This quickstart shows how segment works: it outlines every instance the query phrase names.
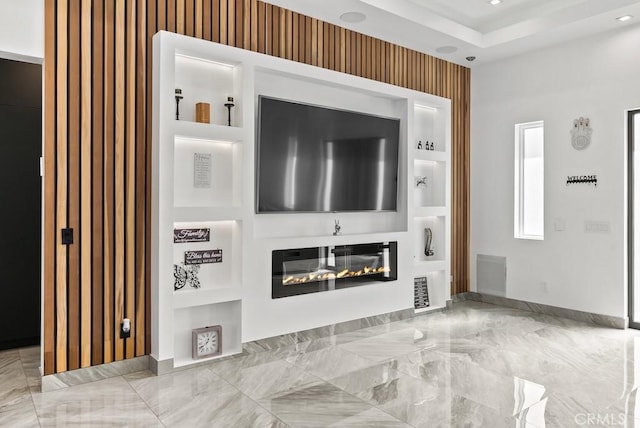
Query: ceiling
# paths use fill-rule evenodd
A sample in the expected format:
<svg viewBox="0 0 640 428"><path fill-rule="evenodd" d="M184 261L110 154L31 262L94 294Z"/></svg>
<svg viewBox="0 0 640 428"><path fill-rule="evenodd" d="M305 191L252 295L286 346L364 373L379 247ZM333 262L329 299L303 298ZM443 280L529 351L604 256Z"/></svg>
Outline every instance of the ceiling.
<svg viewBox="0 0 640 428"><path fill-rule="evenodd" d="M627 26L640 25L640 1L634 0L505 0L497 5L491 5L488 0L264 0L270 3L347 28L460 64L470 66L489 62L575 39ZM340 14L353 11L363 13L367 17L364 22L350 23L340 20ZM444 47L456 47L456 52L443 54L436 49ZM634 15L633 19L620 23L616 18L624 15ZM469 56L475 56L476 60L472 63L465 59Z"/></svg>

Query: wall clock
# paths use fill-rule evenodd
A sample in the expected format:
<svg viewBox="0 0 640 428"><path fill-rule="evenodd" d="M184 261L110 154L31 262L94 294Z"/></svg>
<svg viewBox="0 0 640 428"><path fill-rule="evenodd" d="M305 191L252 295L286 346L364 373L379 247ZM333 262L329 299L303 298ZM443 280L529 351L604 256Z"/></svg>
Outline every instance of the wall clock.
<svg viewBox="0 0 640 428"><path fill-rule="evenodd" d="M215 326L211 326L194 329L192 331L192 358L197 359L210 357L220 355L222 350L221 328L220 324Z"/></svg>

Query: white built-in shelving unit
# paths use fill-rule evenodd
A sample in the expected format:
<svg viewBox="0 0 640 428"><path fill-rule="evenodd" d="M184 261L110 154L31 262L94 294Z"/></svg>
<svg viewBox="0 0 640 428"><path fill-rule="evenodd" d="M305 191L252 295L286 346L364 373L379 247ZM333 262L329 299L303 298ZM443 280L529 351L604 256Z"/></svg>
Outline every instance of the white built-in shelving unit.
<svg viewBox="0 0 640 428"><path fill-rule="evenodd" d="M412 307L414 276L428 276L431 310L443 308L450 297L450 201L451 185L450 146L450 100L374 81L167 32L159 32L153 39L152 294L152 364L158 373L200 362L191 358L191 329L213 325L222 325L222 354L218 358L242 352L242 342ZM358 213L256 214L254 206L257 99L260 94L401 119L398 210L394 212ZM271 300L271 250L385 241L398 241L398 280L324 293ZM185 287L174 292L173 265L182 262L186 250L222 249L222 263L200 265L200 288ZM194 154L211 154L211 186L194 186ZM173 230L177 228L210 228L210 242L173 243ZM211 124L195 123L195 104L200 101L211 104ZM435 256L424 257L424 227L433 229ZM231 127L227 123L227 109L223 106L228 96L235 97ZM434 151L416 150L417 140L434 142ZM181 88L180 120L176 120L175 88ZM343 224L343 235L331 235L336 218ZM415 176L427 177L427 188L415 188Z"/></svg>
<svg viewBox="0 0 640 428"><path fill-rule="evenodd" d="M240 62L232 58L222 59L195 45L192 50L187 40L174 38L167 35L154 38L154 46L153 185L154 228L153 241L153 303L154 357L158 362L169 361L169 367L158 367L159 372L203 361L192 359L191 329L213 325L222 325L222 353L217 358L242 352L242 292L243 196L244 142L252 130L246 128L243 112L245 72ZM185 250L222 250L222 263L201 264L198 275L200 289L189 285L174 291L173 265L183 263ZM196 153L211 155L210 186L194 186L194 157ZM210 242L173 243L173 229L210 228ZM195 122L195 105L198 101L211 105L211 123ZM228 113L224 104L228 96L233 96L236 104L232 111L232 125L228 127ZM184 98L179 101L179 121L176 116L175 88L180 88Z"/></svg>
<svg viewBox="0 0 640 428"><path fill-rule="evenodd" d="M413 277L428 277L430 306L420 311L443 307L450 298L451 205L450 105L434 105L431 100L416 97L411 102L409 115L411 119L408 144L411 191L409 191L410 233L413 238ZM432 232L432 249L434 254L430 256L425 255L425 231L428 227Z"/></svg>

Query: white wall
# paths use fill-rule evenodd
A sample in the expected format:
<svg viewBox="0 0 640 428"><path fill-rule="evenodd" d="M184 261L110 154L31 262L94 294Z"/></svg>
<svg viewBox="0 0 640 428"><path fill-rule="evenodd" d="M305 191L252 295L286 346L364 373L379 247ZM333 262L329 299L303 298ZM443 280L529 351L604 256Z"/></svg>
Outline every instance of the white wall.
<svg viewBox="0 0 640 428"><path fill-rule="evenodd" d="M640 107L640 63L637 52L640 41L640 27L635 26L474 68L472 72L471 211L471 262L474 291L477 254L507 256L507 297L573 309L620 317L626 316L626 186L625 109ZM514 124L544 119L545 131L545 239L541 241L518 240L513 238ZM571 147L570 132L573 120L581 116L590 118L593 130L592 145L582 152ZM581 184L566 186L566 176L598 174L598 187ZM610 233L586 233L583 226L586 220L610 222ZM554 229L555 220L564 220L566 227L562 232Z"/></svg>
<svg viewBox="0 0 640 428"><path fill-rule="evenodd" d="M0 0L0 57L4 58L34 62L40 62L44 56L44 0Z"/></svg>

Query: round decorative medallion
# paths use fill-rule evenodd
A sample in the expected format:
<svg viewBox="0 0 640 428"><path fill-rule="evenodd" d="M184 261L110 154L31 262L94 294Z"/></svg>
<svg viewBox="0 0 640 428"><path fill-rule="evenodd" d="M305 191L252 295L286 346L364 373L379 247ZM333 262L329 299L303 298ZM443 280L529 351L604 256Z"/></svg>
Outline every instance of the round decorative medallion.
<svg viewBox="0 0 640 428"><path fill-rule="evenodd" d="M571 131L571 135L572 137L571 142L574 149L579 150L584 150L589 146L591 141L592 129L588 118L579 117L581 118L574 120L573 127Z"/></svg>

